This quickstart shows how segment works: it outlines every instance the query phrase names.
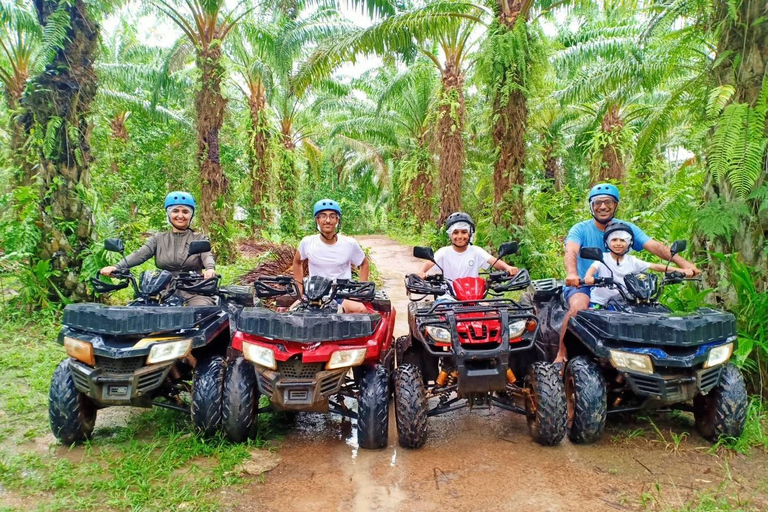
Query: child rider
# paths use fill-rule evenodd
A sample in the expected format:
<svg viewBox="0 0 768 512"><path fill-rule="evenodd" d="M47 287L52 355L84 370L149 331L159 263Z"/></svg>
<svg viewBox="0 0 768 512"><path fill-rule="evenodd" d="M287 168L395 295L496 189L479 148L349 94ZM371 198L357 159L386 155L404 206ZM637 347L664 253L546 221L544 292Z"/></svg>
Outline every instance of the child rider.
<svg viewBox="0 0 768 512"><path fill-rule="evenodd" d="M624 277L629 274L643 272L650 270L661 272L667 272L677 271L682 272L687 277L693 277L694 273L692 269L680 269L676 267L646 262L628 254L633 244L633 234L630 227L622 223L613 223L606 228L604 236L604 245L608 251L603 254L604 263L596 261L592 264L585 275L584 281L585 285L593 285L595 276L600 277L611 277L611 270L614 283L625 286ZM603 306L610 300L620 296L617 290L604 287L592 287L590 295L590 302Z"/></svg>

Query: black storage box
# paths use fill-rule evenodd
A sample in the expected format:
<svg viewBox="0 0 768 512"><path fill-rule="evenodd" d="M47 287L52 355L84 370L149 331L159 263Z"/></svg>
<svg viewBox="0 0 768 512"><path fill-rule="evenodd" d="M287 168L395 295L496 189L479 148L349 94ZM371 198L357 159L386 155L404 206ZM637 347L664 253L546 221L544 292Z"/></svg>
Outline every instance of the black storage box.
<svg viewBox="0 0 768 512"><path fill-rule="evenodd" d="M110 306L94 303L67 304L64 311L62 323L70 328L90 332L111 335L149 334L155 332L175 331L185 329L191 329L203 319L220 311L221 307L163 307L141 306Z"/></svg>
<svg viewBox="0 0 768 512"><path fill-rule="evenodd" d="M326 314L310 312L300 312L278 313L266 308L245 308L237 320L237 330L250 334L280 340L308 343L324 341L338 341L365 337L373 334L381 320L381 314Z"/></svg>
<svg viewBox="0 0 768 512"><path fill-rule="evenodd" d="M585 310L578 313L579 318L589 322L606 339L649 344L691 346L720 341L736 334L735 317L731 314L708 308L701 308L695 312L685 315L678 315L670 313L627 313L605 310Z"/></svg>

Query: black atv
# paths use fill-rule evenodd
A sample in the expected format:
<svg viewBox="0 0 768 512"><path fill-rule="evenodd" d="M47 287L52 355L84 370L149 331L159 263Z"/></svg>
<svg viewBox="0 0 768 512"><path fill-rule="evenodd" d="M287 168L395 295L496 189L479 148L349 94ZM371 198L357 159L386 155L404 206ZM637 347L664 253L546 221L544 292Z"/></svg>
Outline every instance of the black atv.
<svg viewBox="0 0 768 512"><path fill-rule="evenodd" d="M90 439L94 427L97 410L108 406L165 407L190 413L195 427L206 435L212 435L220 426L225 357L230 338L230 317L245 305L254 305L251 287L219 288L220 276L207 280L195 272L146 271L137 280L128 269L113 272L116 282L106 282L96 277L90 280L97 293L107 293L132 286L136 299L127 306L111 306L95 303L70 304L65 308L58 342L64 346L69 357L61 362L53 374L49 395L49 420L54 435L65 445ZM177 290L215 297L216 306L184 307ZM189 248L189 256L211 250L209 241L192 241ZM105 241L106 250L123 253L123 243L116 238ZM181 397L184 392L191 394L191 407L187 406Z"/></svg>
<svg viewBox="0 0 768 512"><path fill-rule="evenodd" d="M565 435L566 408L563 384L552 364L545 362L535 362L534 345L537 323L533 308L501 296L506 292L528 288L530 281L528 271L523 269L514 277L503 271L492 272L486 277L463 277L450 282L439 274L422 279L416 273L406 276L406 286L412 301L408 308L409 335L398 338L396 347L395 408L399 441L404 448L419 448L425 443L427 435L427 417L443 414L463 407L488 409L494 406L525 415L531 436L541 445L557 445ZM415 247L414 257L435 261L431 248ZM499 250L499 257L517 252L517 242L503 243ZM421 301L428 296L433 296L436 301Z"/></svg>
<svg viewBox="0 0 768 512"><path fill-rule="evenodd" d="M565 385L568 404L568 436L574 443L590 443L599 439L604 429L607 413L631 412L643 409L675 409L693 412L697 427L704 438L714 441L722 437L738 437L744 429L747 407L747 395L742 375L736 366L729 361L736 343L735 319L733 315L709 308L700 308L691 314L676 314L660 303L659 298L665 286L687 281L681 272L669 272L661 279L650 272L625 275L625 286L615 283L612 277L595 278L595 286L614 288L619 294L599 308L581 311L569 320L565 344L570 359L565 370ZM532 281L534 303L541 326L537 345L543 358L552 361L557 351L562 323L567 309L562 293L562 284L554 279ZM603 261L603 252L597 248L582 248L579 255L585 259ZM672 244L672 256L685 249L685 240Z"/></svg>

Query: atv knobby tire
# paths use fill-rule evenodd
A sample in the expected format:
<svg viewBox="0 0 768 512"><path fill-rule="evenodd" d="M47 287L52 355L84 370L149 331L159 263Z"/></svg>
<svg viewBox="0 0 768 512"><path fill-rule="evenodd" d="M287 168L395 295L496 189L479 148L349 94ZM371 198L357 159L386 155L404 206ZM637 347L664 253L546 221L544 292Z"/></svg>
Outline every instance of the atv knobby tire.
<svg viewBox="0 0 768 512"><path fill-rule="evenodd" d="M424 445L427 435L427 418L428 402L421 372L417 366L404 364L397 368L395 376L395 412L399 443L403 448L418 448Z"/></svg>
<svg viewBox="0 0 768 512"><path fill-rule="evenodd" d="M358 409L357 432L359 447L366 449L378 449L385 448L388 443L389 411L389 373L386 367L382 365L376 365L365 368L360 383L360 389L358 401Z"/></svg>
<svg viewBox="0 0 768 512"><path fill-rule="evenodd" d="M524 383L525 387L529 390L529 396L526 402L527 419L530 434L537 443L547 446L552 446L561 442L566 432L566 403L563 383L558 372L551 363L539 363L530 364Z"/></svg>
<svg viewBox="0 0 768 512"><path fill-rule="evenodd" d="M255 437L257 429L257 423L259 400L260 394L258 389L255 371L252 364L242 357L238 357L228 367L224 383L223 412L223 429L227 438L234 442L242 442Z"/></svg>
<svg viewBox="0 0 768 512"><path fill-rule="evenodd" d="M52 377L49 393L49 419L51 428L54 435L62 444L69 445L90 439L95 425L97 407L91 399L76 389L69 367L69 358L59 363Z"/></svg>
<svg viewBox="0 0 768 512"><path fill-rule="evenodd" d="M565 376L565 388L568 410L568 436L571 441L578 444L588 444L597 441L602 434L605 426L607 410L607 398L605 381L600 368L597 363L584 356L579 356L571 360L566 367Z"/></svg>
<svg viewBox="0 0 768 512"><path fill-rule="evenodd" d="M223 385L226 366L224 359L220 356L212 356L198 361L195 370L193 384L191 412L192 421L196 430L206 436L213 436L221 425L222 415L222 407Z"/></svg>
<svg viewBox="0 0 768 512"><path fill-rule="evenodd" d="M697 428L703 437L713 442L725 437L739 437L744 429L747 411L747 394L743 378L737 367L731 363L727 363L722 371L719 384L706 395L697 395L694 399L694 415Z"/></svg>

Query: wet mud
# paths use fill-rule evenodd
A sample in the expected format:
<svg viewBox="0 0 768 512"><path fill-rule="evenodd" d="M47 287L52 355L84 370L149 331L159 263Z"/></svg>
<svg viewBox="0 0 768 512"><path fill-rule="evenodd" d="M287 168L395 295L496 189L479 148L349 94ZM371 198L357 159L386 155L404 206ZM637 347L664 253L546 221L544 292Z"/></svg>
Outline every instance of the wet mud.
<svg viewBox="0 0 768 512"><path fill-rule="evenodd" d="M374 452L358 449L354 422L322 414L297 414L282 442L272 442L282 459L276 468L239 486L226 489L222 496L223 511L445 511L562 511L669 510L683 507L690 499L717 494L742 501L745 510L768 510L768 457L756 449L748 458L725 451L711 452L711 445L695 433L691 418L661 415L628 423L610 422L603 438L595 445L577 446L566 440L557 447L541 447L529 437L525 417L498 408L472 411L465 409L429 419L428 441L421 450L407 450L398 446L393 411L390 409L389 447ZM411 248L379 236L357 238L369 249L399 316L395 335L407 333L406 308L408 301L403 284L403 274L417 270L421 262L411 256ZM676 444L673 433L683 440Z"/></svg>

